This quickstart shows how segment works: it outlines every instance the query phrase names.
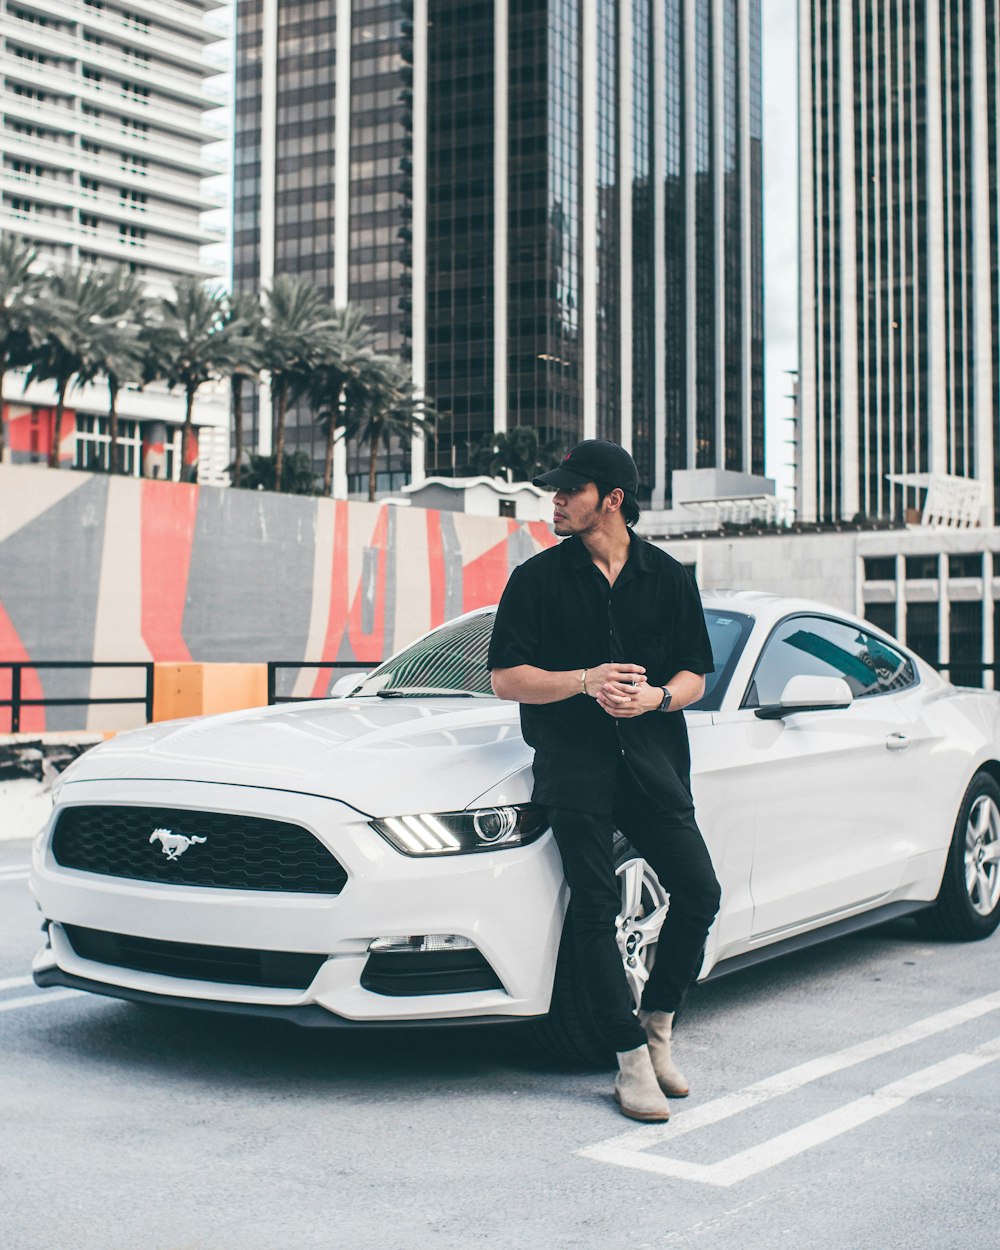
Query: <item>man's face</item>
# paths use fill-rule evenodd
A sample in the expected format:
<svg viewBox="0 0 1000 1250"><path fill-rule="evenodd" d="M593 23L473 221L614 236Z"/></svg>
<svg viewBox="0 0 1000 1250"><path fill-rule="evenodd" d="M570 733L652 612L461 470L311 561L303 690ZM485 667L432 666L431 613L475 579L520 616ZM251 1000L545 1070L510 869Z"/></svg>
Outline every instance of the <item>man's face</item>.
<svg viewBox="0 0 1000 1250"><path fill-rule="evenodd" d="M555 534L560 537L586 533L599 524L608 502L607 498L599 503L598 488L594 482L589 482L577 488L561 488L555 492L553 499L553 522Z"/></svg>

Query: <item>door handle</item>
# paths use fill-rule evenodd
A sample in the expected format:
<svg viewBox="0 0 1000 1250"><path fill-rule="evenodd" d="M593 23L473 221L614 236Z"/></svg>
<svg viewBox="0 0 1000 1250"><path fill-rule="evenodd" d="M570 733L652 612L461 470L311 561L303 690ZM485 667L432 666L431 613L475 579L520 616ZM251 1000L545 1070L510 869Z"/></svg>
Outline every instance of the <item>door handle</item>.
<svg viewBox="0 0 1000 1250"><path fill-rule="evenodd" d="M886 737L886 747L890 750L901 750L906 749L910 744L911 740L908 734L900 732L893 732Z"/></svg>

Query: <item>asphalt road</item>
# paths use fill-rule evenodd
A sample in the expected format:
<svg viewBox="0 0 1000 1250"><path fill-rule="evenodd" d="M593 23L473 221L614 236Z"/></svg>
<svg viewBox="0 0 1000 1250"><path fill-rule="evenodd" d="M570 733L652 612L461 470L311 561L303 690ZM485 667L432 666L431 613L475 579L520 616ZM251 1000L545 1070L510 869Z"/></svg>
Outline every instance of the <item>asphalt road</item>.
<svg viewBox="0 0 1000 1250"><path fill-rule="evenodd" d="M517 1029L338 1034L150 1008L61 991L39 991L24 983L39 921L23 875L27 843L0 844L0 1248L11 1250L467 1250L471 1247L676 1250L996 1250L1000 1243L998 1112L1000 1099L1000 936L972 946L927 943L904 921L720 980L695 991L678 1034L678 1049L693 1089L668 1126L646 1128L621 1118L610 1098L610 1073L566 1070L538 1058Z"/></svg>

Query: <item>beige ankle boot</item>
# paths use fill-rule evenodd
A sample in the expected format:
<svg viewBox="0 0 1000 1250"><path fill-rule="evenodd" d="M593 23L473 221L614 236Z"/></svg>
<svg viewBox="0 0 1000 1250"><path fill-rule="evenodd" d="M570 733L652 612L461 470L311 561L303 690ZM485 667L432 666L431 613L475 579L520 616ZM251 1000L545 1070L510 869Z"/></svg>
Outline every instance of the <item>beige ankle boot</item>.
<svg viewBox="0 0 1000 1250"><path fill-rule="evenodd" d="M618 1053L619 1072L615 1082L614 1095L623 1114L632 1119L643 1121L667 1121L670 1115L669 1104L659 1086L653 1067L648 1046L641 1046L633 1050Z"/></svg>
<svg viewBox="0 0 1000 1250"><path fill-rule="evenodd" d="M684 1097L690 1092L687 1080L674 1063L671 1054L671 1038L674 1013L639 1011L639 1020L647 1032L649 1050L653 1068L660 1088L664 1093L676 1097Z"/></svg>

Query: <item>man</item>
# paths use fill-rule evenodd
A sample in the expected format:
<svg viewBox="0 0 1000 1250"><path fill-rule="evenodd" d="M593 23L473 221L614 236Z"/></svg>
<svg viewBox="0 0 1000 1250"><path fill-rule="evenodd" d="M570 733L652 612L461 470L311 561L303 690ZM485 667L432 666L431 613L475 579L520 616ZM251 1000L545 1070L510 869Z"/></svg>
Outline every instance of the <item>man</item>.
<svg viewBox="0 0 1000 1250"><path fill-rule="evenodd" d="M536 555L513 572L499 606L488 658L495 694L520 703L523 735L535 752L533 799L546 807L571 893L570 920L579 966L584 970L593 1018L620 1062L614 1094L624 1115L646 1122L669 1119L668 1094L685 1097L689 1086L670 1058L673 1016L700 967L707 932L719 906L719 885L693 813L687 733L681 710L701 698L713 657L697 589L680 563L636 536L638 474L632 457L619 445L591 438L574 447L559 467L533 480L554 492L554 530L565 541ZM615 929L621 901L612 858L613 832L617 827L651 866L671 898L638 1018L634 1013Z"/></svg>

